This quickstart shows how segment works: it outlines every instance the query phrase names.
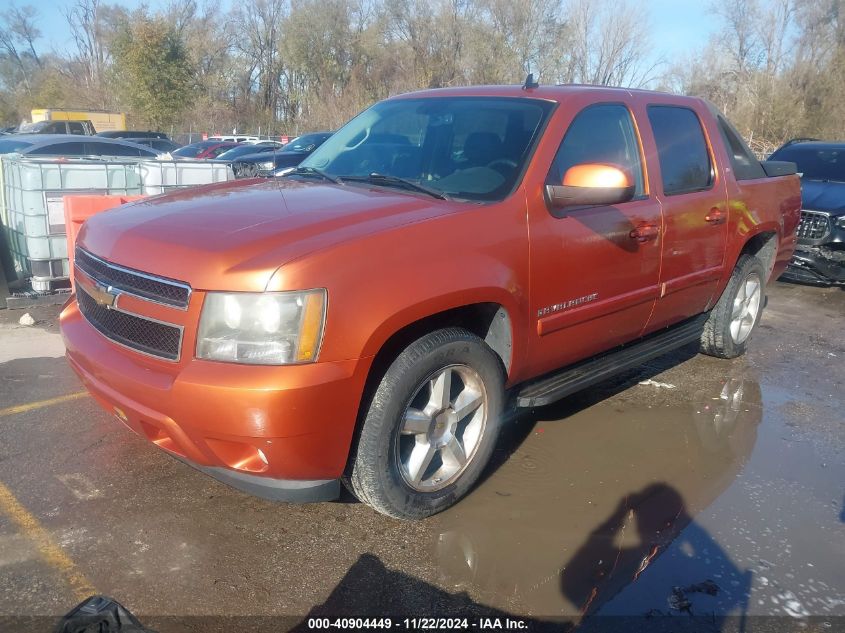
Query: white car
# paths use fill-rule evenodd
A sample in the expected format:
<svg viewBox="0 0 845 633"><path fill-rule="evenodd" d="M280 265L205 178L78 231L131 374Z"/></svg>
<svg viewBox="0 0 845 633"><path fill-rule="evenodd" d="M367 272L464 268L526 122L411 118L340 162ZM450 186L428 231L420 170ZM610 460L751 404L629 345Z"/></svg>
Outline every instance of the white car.
<svg viewBox="0 0 845 633"><path fill-rule="evenodd" d="M255 144L265 142L267 142L267 139L263 139L257 136L241 135L227 135L223 136L210 136L207 140L214 141L220 141Z"/></svg>

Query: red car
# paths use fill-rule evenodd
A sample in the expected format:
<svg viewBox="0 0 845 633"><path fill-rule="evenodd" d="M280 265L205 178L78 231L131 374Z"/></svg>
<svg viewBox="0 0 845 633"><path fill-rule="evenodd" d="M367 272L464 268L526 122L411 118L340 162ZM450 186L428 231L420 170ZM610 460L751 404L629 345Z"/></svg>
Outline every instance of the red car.
<svg viewBox="0 0 845 633"><path fill-rule="evenodd" d="M122 422L161 448L224 482L279 501L335 499L342 478L360 500L391 516L415 520L446 509L469 491L489 461L504 417L507 388L518 406L539 407L693 341L706 354L729 359L744 353L765 306L766 284L784 272L795 247L802 198L794 163L759 162L723 116L703 100L651 92L581 86L525 85L432 90L399 96L376 104L349 122L292 171L271 180L225 183L175 192L90 218L82 228L75 257L77 293L62 312L61 327L70 363L94 396Z"/></svg>
<svg viewBox="0 0 845 633"><path fill-rule="evenodd" d="M226 141L203 141L184 146L171 152L171 155L185 158L206 159L213 159L223 152L234 147L238 146L238 143Z"/></svg>

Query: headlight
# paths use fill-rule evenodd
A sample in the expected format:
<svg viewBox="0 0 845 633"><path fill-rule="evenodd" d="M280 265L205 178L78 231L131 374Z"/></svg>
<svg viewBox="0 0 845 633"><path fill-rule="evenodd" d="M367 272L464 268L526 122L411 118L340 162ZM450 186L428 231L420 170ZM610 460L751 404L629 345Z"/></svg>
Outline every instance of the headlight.
<svg viewBox="0 0 845 633"><path fill-rule="evenodd" d="M327 293L324 289L299 292L255 293L229 293L209 292L205 299L200 320L196 350L196 357L211 360L251 364L278 365L312 362L316 359L322 337Z"/></svg>
<svg viewBox="0 0 845 633"><path fill-rule="evenodd" d="M845 215L844 215L840 217L839 217L837 221L838 226L843 229L845 229Z"/></svg>
<svg viewBox="0 0 845 633"><path fill-rule="evenodd" d="M274 161L266 161L259 163L258 166L261 170L269 170L275 168L275 164Z"/></svg>

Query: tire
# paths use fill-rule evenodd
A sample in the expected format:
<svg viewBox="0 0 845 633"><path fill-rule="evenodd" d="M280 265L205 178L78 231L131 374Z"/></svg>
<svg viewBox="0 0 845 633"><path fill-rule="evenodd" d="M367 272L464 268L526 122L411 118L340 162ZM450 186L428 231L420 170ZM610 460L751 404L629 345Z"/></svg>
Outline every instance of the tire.
<svg viewBox="0 0 845 633"><path fill-rule="evenodd" d="M761 318L765 303L765 270L760 260L753 256L745 254L739 258L726 288L706 322L702 336L700 349L702 353L716 357L728 359L744 355L749 340ZM757 283L757 294L756 305L749 305L753 293L748 291L753 283ZM742 315L742 325L737 326L736 322Z"/></svg>
<svg viewBox="0 0 845 633"><path fill-rule="evenodd" d="M390 365L378 386L366 411L346 483L357 498L385 515L406 520L422 519L442 511L454 504L470 490L489 461L500 429L504 396L504 376L500 359L478 336L459 328L447 328L432 332L409 345Z"/></svg>

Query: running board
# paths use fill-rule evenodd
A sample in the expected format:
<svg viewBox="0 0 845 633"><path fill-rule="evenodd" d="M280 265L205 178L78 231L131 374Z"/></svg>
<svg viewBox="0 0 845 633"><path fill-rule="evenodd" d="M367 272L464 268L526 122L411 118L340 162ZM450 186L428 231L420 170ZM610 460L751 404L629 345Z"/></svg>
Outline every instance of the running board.
<svg viewBox="0 0 845 633"><path fill-rule="evenodd" d="M568 367L528 384L522 388L517 397L517 407L537 407L549 404L602 381L614 375L639 366L652 359L700 339L709 314L705 313L639 340Z"/></svg>

